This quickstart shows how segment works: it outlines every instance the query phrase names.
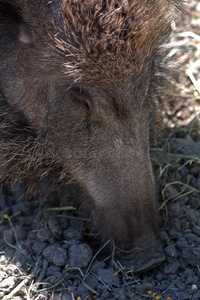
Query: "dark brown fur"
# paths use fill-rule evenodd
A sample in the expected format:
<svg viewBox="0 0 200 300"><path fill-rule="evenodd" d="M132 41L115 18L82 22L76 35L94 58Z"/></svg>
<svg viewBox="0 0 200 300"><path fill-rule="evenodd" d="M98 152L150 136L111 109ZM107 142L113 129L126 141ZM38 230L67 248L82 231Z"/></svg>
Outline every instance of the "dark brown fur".
<svg viewBox="0 0 200 300"><path fill-rule="evenodd" d="M69 173L88 193L91 200L89 206L96 226L105 238L113 238L118 246L131 252L133 259L137 252L147 249L149 254L143 256L150 262L156 257L155 253L158 248L156 206L156 189L149 154L149 131L151 115L156 109L156 100L159 89L158 82L164 77L158 64L159 48L171 31L170 22L180 1L156 0L67 0L38 1L24 0L2 0L0 4L0 88L7 101L1 106L1 129L0 158L1 174L0 178L2 182L7 178L20 182L26 182L28 177L31 191L35 177L39 181L49 177L52 172L60 172L54 176L60 179ZM138 271L152 266L156 262L148 263L142 261ZM156 263L163 259L161 254Z"/></svg>

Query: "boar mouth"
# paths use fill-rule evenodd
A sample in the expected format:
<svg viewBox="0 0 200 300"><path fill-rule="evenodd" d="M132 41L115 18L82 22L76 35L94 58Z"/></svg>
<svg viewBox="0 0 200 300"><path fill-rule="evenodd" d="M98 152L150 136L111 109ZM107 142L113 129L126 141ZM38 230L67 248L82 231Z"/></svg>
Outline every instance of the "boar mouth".
<svg viewBox="0 0 200 300"><path fill-rule="evenodd" d="M160 265L165 259L166 258L163 252L163 250L161 246L159 241L156 241L156 245L151 243L146 242L139 245L133 249L128 251L120 250L117 254L118 260L122 269L127 269L127 268L133 272L134 273L140 273L145 272Z"/></svg>

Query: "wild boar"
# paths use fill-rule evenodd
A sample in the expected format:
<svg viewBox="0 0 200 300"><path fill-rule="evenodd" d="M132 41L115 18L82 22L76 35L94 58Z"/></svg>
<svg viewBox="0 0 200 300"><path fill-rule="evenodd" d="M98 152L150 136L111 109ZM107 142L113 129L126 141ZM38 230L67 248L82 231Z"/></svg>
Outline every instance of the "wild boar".
<svg viewBox="0 0 200 300"><path fill-rule="evenodd" d="M1 108L1 132L0 153L1 181L24 182L28 190L38 190L38 181L41 185L50 178L59 179L69 175L87 192L90 202L86 206L91 213L95 225L103 237L114 240L117 247L122 248L122 256L129 260L135 272L146 270L155 266L163 261L164 256L160 248L157 220L157 198L156 187L149 154L149 131L152 113L157 110L155 98L158 82L157 78L159 49L170 33L170 24L179 2L166 0L0 0L0 90L2 95Z"/></svg>

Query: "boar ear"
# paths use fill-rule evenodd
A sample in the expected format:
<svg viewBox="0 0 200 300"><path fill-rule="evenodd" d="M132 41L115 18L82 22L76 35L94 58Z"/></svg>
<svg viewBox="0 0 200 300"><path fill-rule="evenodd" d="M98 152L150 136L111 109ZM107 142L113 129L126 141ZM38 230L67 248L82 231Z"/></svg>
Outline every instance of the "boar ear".
<svg viewBox="0 0 200 300"><path fill-rule="evenodd" d="M14 41L18 40L22 42L22 43L29 44L33 42L33 38L31 32L30 27L27 22L23 19L20 9L13 5L7 4L0 2L0 41L5 44L14 42Z"/></svg>

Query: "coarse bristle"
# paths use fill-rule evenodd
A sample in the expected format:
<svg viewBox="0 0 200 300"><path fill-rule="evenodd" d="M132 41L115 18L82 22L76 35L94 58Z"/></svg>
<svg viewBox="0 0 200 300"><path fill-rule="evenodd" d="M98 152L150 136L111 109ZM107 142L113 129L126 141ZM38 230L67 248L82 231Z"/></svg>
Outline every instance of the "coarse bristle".
<svg viewBox="0 0 200 300"><path fill-rule="evenodd" d="M65 40L56 38L56 42L57 46L67 57L65 65L66 69L66 73L70 74L74 77L81 78L86 76L90 78L95 77L110 79L121 77L125 78L130 75L140 73L145 66L145 62L151 58L157 50L159 45L164 41L170 32L170 22L174 14L176 5L174 5L174 1L160 0L66 0L62 0L62 6L64 23L66 36Z"/></svg>

